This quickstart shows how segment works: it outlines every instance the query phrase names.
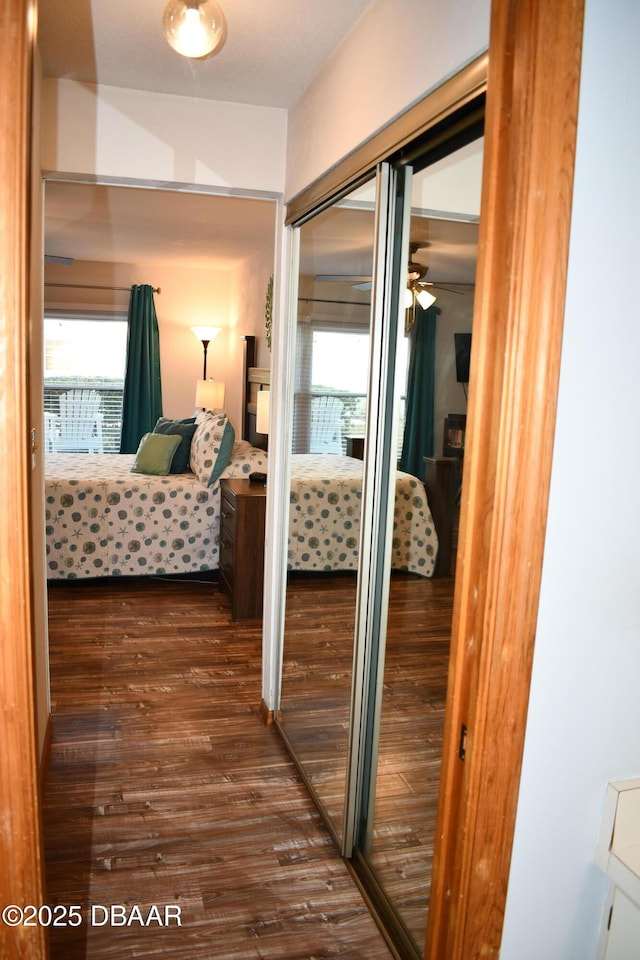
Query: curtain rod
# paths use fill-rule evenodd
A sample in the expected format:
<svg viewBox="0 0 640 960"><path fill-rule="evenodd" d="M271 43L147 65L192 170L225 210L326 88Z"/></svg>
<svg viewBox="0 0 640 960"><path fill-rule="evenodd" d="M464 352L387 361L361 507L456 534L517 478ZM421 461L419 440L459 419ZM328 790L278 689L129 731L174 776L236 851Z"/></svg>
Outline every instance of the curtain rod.
<svg viewBox="0 0 640 960"><path fill-rule="evenodd" d="M103 286L86 284L70 283L46 282L44 284L45 287L71 288L77 288L99 290L105 290L126 292L130 292L131 287L125 287ZM154 293L161 294L161 288L152 288Z"/></svg>
<svg viewBox="0 0 640 960"><path fill-rule="evenodd" d="M329 299L322 299L302 296L298 298L298 302L327 303L354 306L360 306L369 307L371 306L370 302L360 301L341 300Z"/></svg>

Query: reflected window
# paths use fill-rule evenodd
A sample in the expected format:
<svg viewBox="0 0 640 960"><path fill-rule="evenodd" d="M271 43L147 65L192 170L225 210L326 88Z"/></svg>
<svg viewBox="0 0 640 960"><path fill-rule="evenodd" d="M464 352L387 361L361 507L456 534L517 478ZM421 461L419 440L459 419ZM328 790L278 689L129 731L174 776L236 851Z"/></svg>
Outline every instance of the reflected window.
<svg viewBox="0 0 640 960"><path fill-rule="evenodd" d="M128 323L126 314L113 314L102 316L67 312L64 316L51 313L44 317L44 398L45 420L55 430L55 418L60 414L60 397L72 390L94 390L99 394L102 423L102 447L104 453L119 453L122 422L122 410Z"/></svg>
<svg viewBox="0 0 640 960"><path fill-rule="evenodd" d="M293 453L327 453L344 454L348 451L348 438L365 436L367 384L370 346L368 326L348 325L344 323L318 322L312 320L299 323L296 379L295 412L293 427ZM403 383L406 379L408 339L403 338L399 350L400 369L405 371ZM398 456L402 443L405 396L403 391L400 423Z"/></svg>

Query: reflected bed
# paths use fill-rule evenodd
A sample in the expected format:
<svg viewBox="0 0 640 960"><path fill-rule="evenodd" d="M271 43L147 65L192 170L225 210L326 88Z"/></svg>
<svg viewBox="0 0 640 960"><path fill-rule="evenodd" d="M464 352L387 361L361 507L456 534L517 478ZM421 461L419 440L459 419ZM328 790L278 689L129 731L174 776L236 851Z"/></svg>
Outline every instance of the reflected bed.
<svg viewBox="0 0 640 960"><path fill-rule="evenodd" d="M357 570L363 462L359 459L336 455L299 454L292 456L290 494L288 570L321 572ZM392 553L392 569L406 571L428 577L433 575L437 554L438 540L423 483L409 474L397 472Z"/></svg>

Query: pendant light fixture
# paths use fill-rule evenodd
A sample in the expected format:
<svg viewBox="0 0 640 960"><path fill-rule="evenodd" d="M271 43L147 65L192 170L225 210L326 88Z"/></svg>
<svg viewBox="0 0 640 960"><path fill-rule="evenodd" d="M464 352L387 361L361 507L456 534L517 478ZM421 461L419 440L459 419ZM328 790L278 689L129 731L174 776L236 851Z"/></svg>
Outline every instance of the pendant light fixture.
<svg viewBox="0 0 640 960"><path fill-rule="evenodd" d="M202 59L218 52L222 47L226 39L227 29L225 17L219 5L213 0L169 0L163 13L163 31L170 46L180 54L193 59Z"/></svg>

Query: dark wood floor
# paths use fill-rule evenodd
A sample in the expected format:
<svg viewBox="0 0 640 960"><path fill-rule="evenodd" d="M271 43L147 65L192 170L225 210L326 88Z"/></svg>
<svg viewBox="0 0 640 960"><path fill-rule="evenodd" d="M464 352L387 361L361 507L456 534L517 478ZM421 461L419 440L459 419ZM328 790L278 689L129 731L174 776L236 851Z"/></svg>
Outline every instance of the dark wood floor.
<svg viewBox="0 0 640 960"><path fill-rule="evenodd" d="M118 960L165 955L177 960L355 958L388 960L389 951L274 730L265 728L259 720L261 638L259 625L230 623L228 602L213 585L142 580L55 584L49 590L53 743L43 806L49 903L82 906L84 921L80 927L51 929L51 960ZM182 925L141 925L130 910L136 904L145 919L151 906L179 905ZM125 905L130 925L90 926L90 906Z"/></svg>
<svg viewBox="0 0 640 960"><path fill-rule="evenodd" d="M420 952L423 947L429 901L443 735L454 582L452 578L429 580L409 574L393 574L390 587L375 802L368 839L361 844L365 858ZM283 666L282 727L337 834L341 837L346 776L353 653L355 578L291 578L288 585Z"/></svg>

